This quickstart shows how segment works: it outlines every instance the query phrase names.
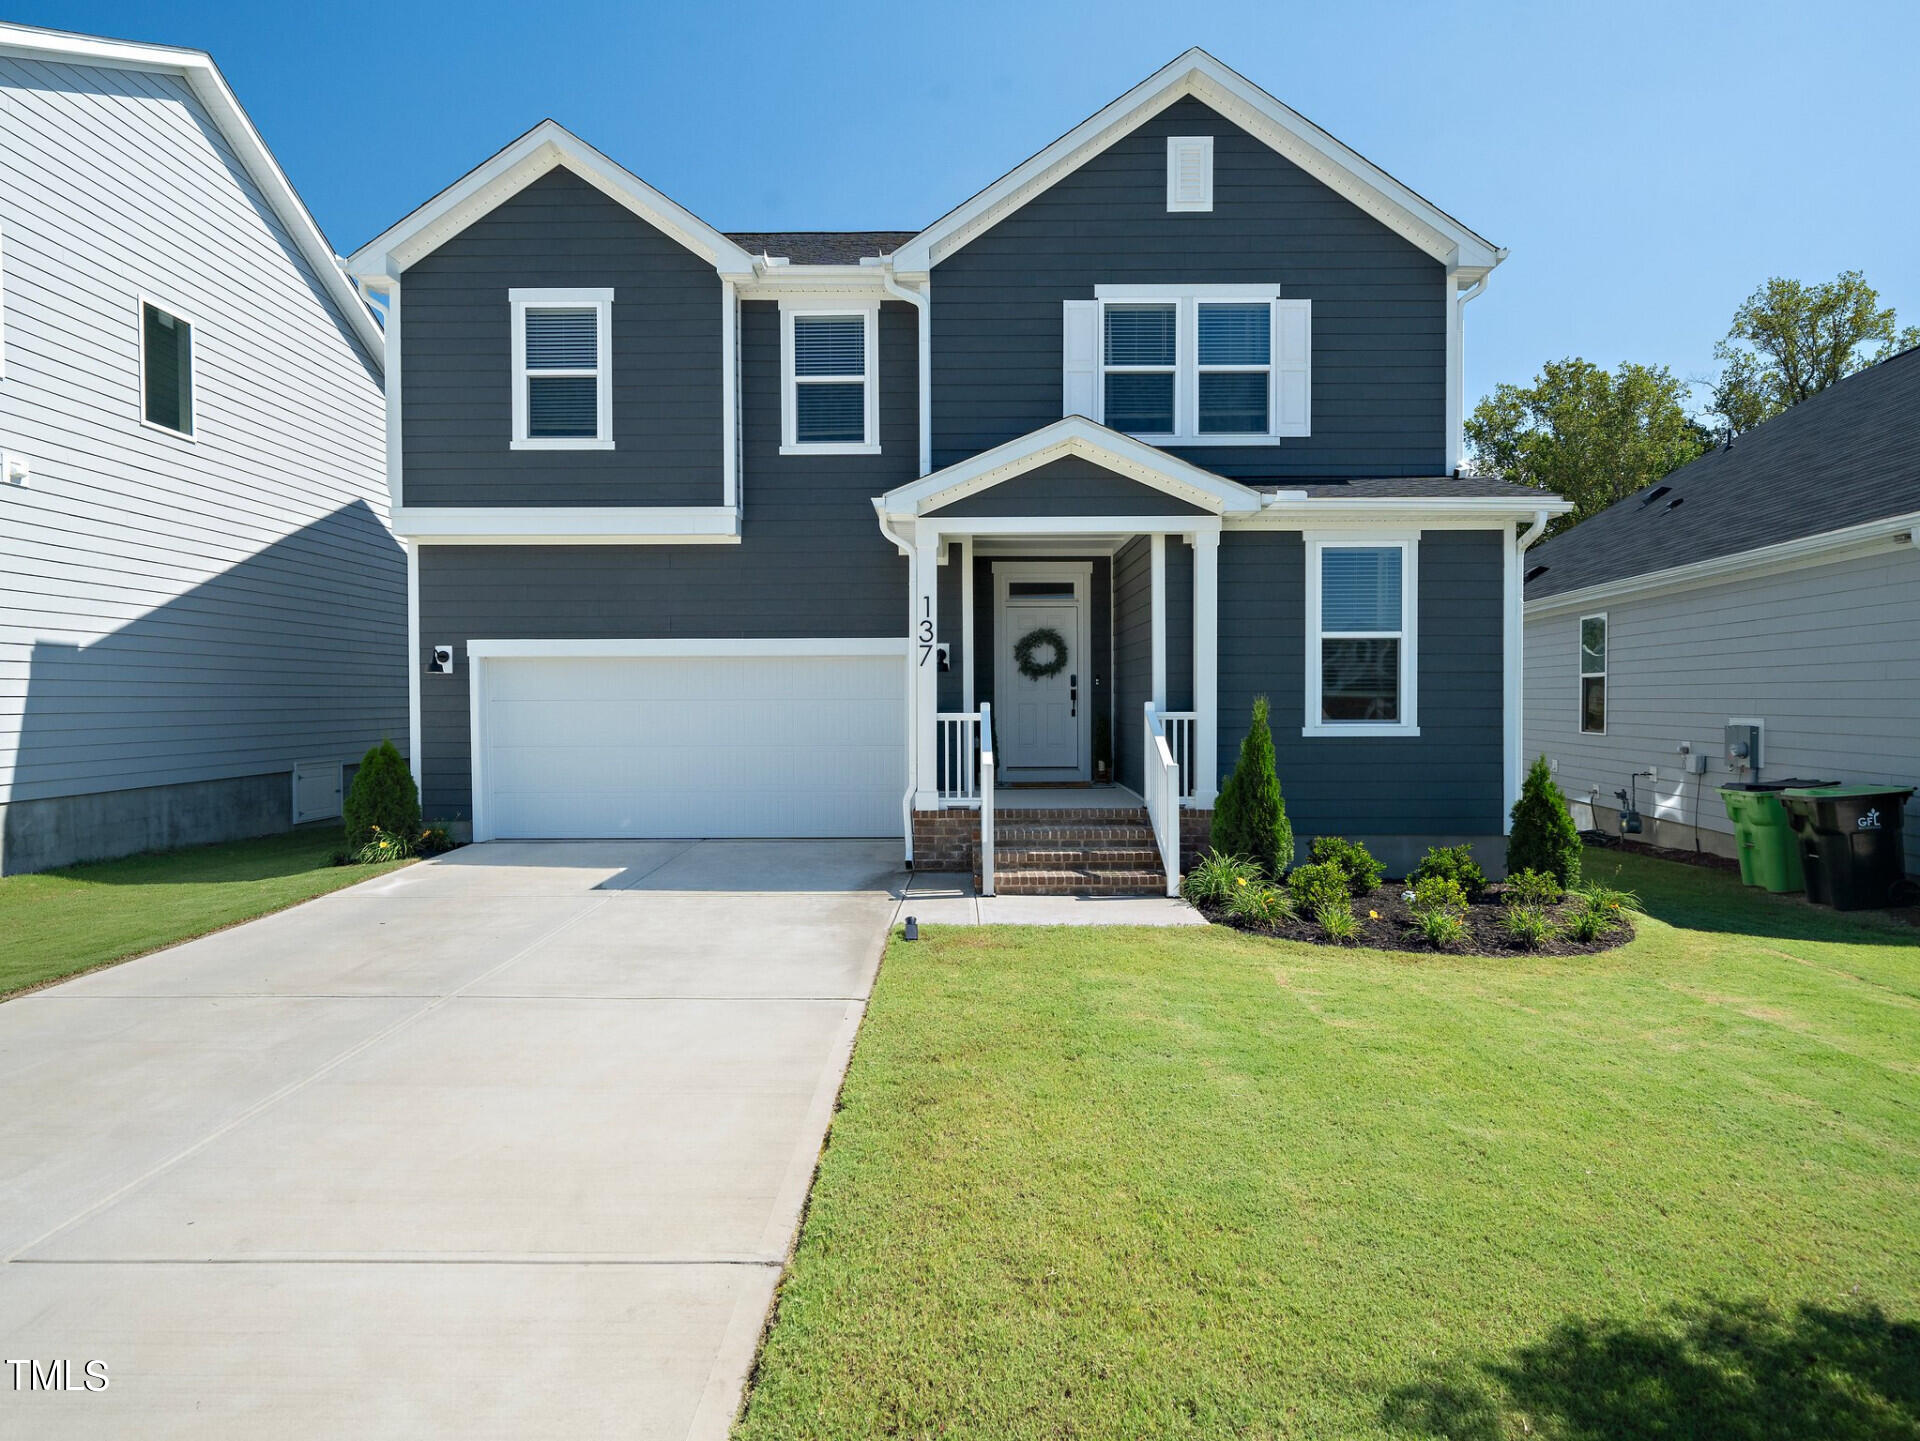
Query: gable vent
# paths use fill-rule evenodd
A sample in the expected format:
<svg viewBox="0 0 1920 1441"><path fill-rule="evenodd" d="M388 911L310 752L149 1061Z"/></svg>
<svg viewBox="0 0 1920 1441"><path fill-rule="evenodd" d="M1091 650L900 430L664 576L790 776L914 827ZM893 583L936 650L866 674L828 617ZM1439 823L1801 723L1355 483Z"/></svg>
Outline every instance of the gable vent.
<svg viewBox="0 0 1920 1441"><path fill-rule="evenodd" d="M1168 137L1167 184L1167 208L1169 212L1210 212L1213 208L1213 136Z"/></svg>

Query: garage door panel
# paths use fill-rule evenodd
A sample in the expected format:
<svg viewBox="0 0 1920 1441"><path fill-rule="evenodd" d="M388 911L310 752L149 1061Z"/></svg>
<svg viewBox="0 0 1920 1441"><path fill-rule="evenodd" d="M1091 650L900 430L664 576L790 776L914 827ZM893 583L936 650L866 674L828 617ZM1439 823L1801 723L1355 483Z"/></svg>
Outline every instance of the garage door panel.
<svg viewBox="0 0 1920 1441"><path fill-rule="evenodd" d="M483 786L487 829L496 836L864 836L896 833L905 774L904 661L898 655L795 657L488 658L482 681Z"/></svg>

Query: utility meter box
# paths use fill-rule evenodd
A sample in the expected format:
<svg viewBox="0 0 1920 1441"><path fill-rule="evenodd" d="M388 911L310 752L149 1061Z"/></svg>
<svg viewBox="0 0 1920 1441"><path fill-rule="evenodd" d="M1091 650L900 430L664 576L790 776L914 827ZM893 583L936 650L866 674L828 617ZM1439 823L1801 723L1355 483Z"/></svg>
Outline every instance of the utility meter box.
<svg viewBox="0 0 1920 1441"><path fill-rule="evenodd" d="M1729 770L1736 772L1756 772L1762 766L1762 724L1756 721L1729 721L1725 727L1725 758Z"/></svg>

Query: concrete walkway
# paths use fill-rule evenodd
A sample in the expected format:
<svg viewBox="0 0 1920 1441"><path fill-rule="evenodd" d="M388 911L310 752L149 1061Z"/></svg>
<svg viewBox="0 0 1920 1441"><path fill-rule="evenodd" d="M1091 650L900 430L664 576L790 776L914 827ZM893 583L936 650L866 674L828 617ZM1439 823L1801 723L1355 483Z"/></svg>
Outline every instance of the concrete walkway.
<svg viewBox="0 0 1920 1441"><path fill-rule="evenodd" d="M723 1437L737 1405L900 894L897 843L565 842L476 846L215 936L0 1005L0 1357L68 1362L69 1392L30 1391L21 1368L0 1367L0 1436L62 1437ZM87 1361L106 1362L107 1390L80 1390Z"/></svg>

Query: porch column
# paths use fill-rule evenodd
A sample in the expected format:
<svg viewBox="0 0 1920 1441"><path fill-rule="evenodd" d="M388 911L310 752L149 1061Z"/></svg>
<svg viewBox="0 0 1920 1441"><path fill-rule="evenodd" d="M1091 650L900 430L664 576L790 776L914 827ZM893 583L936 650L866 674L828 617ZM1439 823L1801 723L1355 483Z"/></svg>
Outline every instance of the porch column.
<svg viewBox="0 0 1920 1441"><path fill-rule="evenodd" d="M1213 528L1188 537L1194 547L1193 620L1193 701L1196 714L1196 748L1193 806L1202 810L1213 807L1217 791L1218 745L1218 561L1219 531Z"/></svg>
<svg viewBox="0 0 1920 1441"><path fill-rule="evenodd" d="M938 665L937 661L939 553L943 541L937 532L922 528L916 535L913 571L914 613L910 659L916 681L915 729L916 783L915 808L921 810L939 809L938 732Z"/></svg>
<svg viewBox="0 0 1920 1441"><path fill-rule="evenodd" d="M1167 600L1165 534L1156 532L1150 537L1151 695L1157 711L1163 712L1168 708L1166 608Z"/></svg>
<svg viewBox="0 0 1920 1441"><path fill-rule="evenodd" d="M976 710L975 604L974 585L973 541L971 535L962 535L960 543L960 561L962 568L960 591L962 642L964 665L962 710L970 712Z"/></svg>

